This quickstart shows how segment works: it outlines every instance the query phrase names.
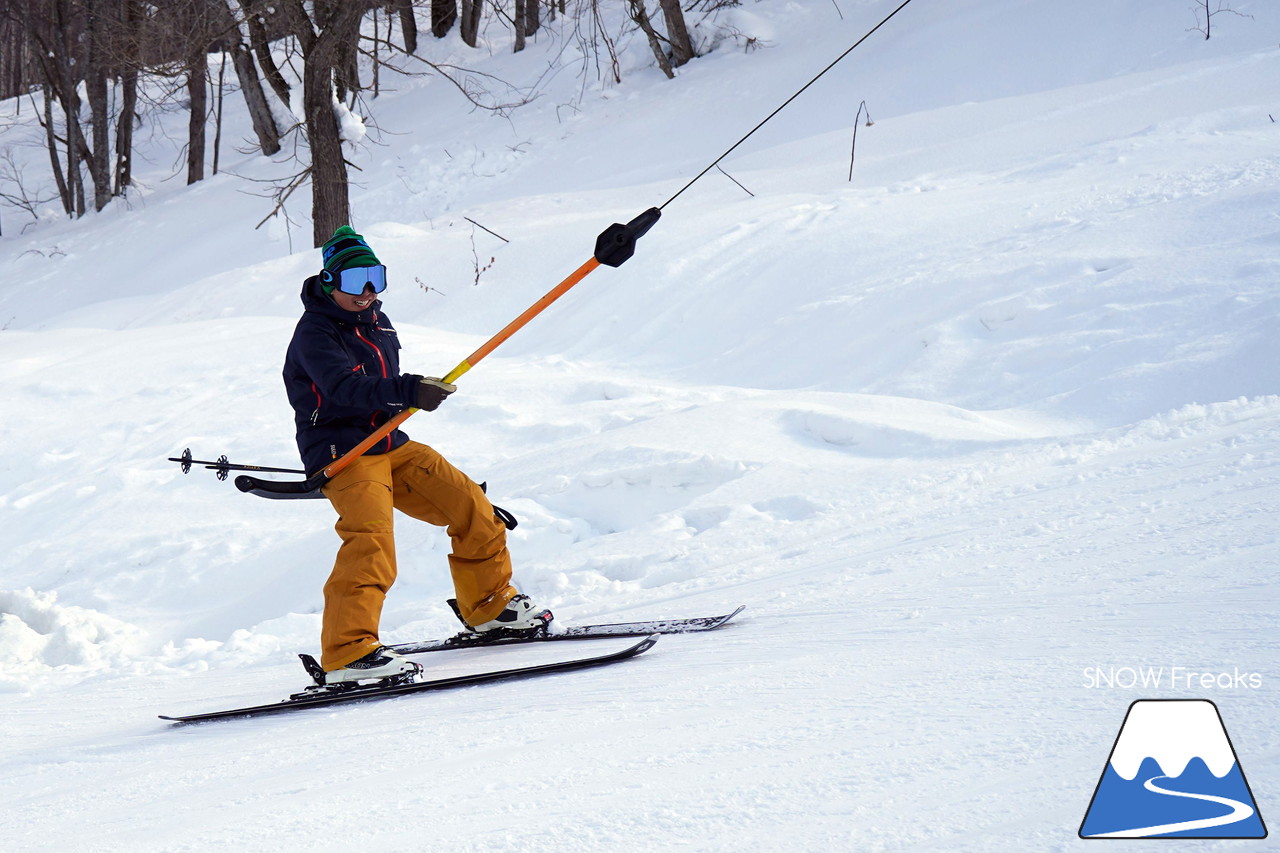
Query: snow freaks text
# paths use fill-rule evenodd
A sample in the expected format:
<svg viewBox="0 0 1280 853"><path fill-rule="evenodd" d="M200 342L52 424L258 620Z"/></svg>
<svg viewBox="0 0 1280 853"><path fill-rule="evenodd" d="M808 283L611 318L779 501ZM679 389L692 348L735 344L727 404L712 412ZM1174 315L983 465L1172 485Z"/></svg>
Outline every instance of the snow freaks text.
<svg viewBox="0 0 1280 853"><path fill-rule="evenodd" d="M1086 667L1083 671L1084 687L1088 689L1133 689L1234 690L1255 690L1262 688L1263 678L1259 672L1242 671L1236 666L1230 671L1215 671L1182 666L1108 666L1104 667Z"/></svg>

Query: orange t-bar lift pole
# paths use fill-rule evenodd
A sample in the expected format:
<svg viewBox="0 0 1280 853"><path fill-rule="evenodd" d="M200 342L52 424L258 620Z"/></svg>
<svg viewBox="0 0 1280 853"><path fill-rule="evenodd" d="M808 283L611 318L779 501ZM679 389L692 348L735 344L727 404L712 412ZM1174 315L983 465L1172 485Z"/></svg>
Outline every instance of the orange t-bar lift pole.
<svg viewBox="0 0 1280 853"><path fill-rule="evenodd" d="M636 241L648 231L661 215L659 208L650 208L627 224L615 223L599 235L593 256L450 371L442 381L453 383L588 275L601 265L618 267L633 255ZM302 481L271 481L245 475L236 478L236 487L242 491L263 497L280 499L321 497L320 488L419 410L411 407L396 414L340 458L334 461L321 471Z"/></svg>

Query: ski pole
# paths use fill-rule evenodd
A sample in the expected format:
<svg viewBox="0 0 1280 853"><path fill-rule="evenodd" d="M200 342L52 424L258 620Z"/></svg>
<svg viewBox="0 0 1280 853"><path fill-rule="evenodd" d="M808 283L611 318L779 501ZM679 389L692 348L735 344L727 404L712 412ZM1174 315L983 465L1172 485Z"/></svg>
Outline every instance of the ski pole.
<svg viewBox="0 0 1280 853"><path fill-rule="evenodd" d="M650 208L626 224L614 223L598 236L593 256L455 367L442 380L453 383L570 289L601 265L618 267L633 255L636 241L654 225L662 214L658 208ZM267 498L284 499L320 497L324 485L419 410L411 406L394 416L341 457L328 465L321 471L301 481L269 481L246 475L236 477L235 484L240 491Z"/></svg>
<svg viewBox="0 0 1280 853"><path fill-rule="evenodd" d="M199 465L217 472L218 480L226 480L229 470L277 473L305 474L304 470L231 463L225 455L220 456L217 461L199 460L193 458L190 448L185 448L181 457L169 457L167 461L179 463L183 474L189 473L193 465Z"/></svg>

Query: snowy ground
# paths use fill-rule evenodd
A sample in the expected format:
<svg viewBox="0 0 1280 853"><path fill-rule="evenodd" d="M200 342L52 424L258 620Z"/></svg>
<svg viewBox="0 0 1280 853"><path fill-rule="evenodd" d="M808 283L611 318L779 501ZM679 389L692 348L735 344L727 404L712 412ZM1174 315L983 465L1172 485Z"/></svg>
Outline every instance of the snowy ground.
<svg viewBox="0 0 1280 853"><path fill-rule="evenodd" d="M664 638L644 657L603 670L310 713L173 729L154 716L268 701L301 686L294 652L315 650L321 585L336 546L327 502L266 503L164 460L190 446L198 457L287 466L297 464L278 368L296 316L298 283L317 266L306 223L251 230L266 208L228 174L189 190L164 181L171 156L158 150L139 199L77 222L44 221L18 236L6 211L0 297L0 515L10 546L0 558L0 845L15 850L1062 850L1086 843L1075 836L1129 703L1138 698L1210 698L1217 703L1264 820L1280 820L1276 511L1280 510L1279 205L1277 12L1269 3L1237 1L1206 43L1181 5L1091 0L1068 4L966 1L911 6L724 165L754 198L714 172L672 204L625 268L600 270L463 379L448 405L410 421L409 433L440 448L522 520L512 539L520 585L569 624L724 612L746 603L741 622L712 635ZM402 332L406 370L443 373L588 257L596 232L661 202L897 3L811 2L733 9L733 24L769 44L748 54L730 40L667 83L632 45L620 87L565 72L509 122L470 114L440 81L415 81L372 102L387 145L362 149L356 221L393 272L385 307ZM443 534L407 523L398 532L402 572L384 615L384 640L405 641L452 633ZM452 652L423 659L439 676L556 658L561 646ZM484 60L511 77L559 50L550 31L525 55ZM847 183L849 122L865 97L877 123L859 130L856 180ZM1161 668L1160 686L1108 687L1096 674ZM1181 841L1194 849L1264 849L1267 842ZM272 165L246 158L233 171L269 175ZM450 40L430 47L444 59L466 50Z"/></svg>

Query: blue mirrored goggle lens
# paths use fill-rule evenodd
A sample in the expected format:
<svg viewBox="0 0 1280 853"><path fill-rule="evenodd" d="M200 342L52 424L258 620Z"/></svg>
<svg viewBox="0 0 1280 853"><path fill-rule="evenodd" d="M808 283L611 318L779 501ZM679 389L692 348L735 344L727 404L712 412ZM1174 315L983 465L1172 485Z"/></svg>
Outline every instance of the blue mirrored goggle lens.
<svg viewBox="0 0 1280 853"><path fill-rule="evenodd" d="M386 268L383 264L376 266L348 268L341 271L338 275L338 289L349 295L361 295L367 286L372 286L374 293L382 293L386 287Z"/></svg>

